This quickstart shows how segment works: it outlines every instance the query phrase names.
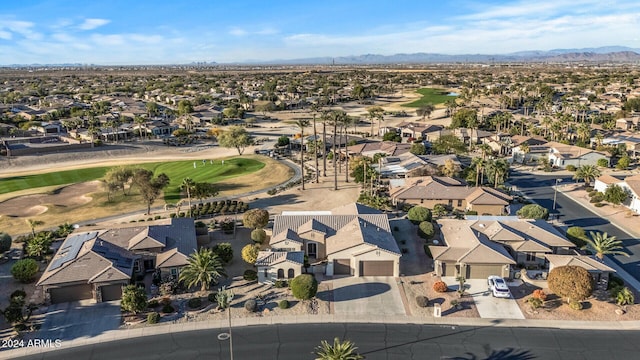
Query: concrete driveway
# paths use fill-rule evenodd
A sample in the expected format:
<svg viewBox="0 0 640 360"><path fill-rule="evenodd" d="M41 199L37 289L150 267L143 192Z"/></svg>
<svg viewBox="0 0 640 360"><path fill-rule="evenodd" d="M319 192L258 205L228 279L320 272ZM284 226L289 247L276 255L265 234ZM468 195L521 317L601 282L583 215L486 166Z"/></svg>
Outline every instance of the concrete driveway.
<svg viewBox="0 0 640 360"><path fill-rule="evenodd" d="M120 300L116 301L106 302L96 304L89 301L74 302L50 305L43 317L40 330L32 334L34 338L43 339L52 339L69 340L84 337L93 337L107 331L118 329L121 324Z"/></svg>
<svg viewBox="0 0 640 360"><path fill-rule="evenodd" d="M467 279L466 284L466 292L471 295L475 303L481 318L496 319L525 319L517 303L513 297L509 298L494 298L488 288L486 279ZM455 287L457 290L457 282L455 278L451 277L444 281L448 284L456 284L450 288Z"/></svg>
<svg viewBox="0 0 640 360"><path fill-rule="evenodd" d="M395 278L391 277L375 276L370 277L348 277L332 280L333 286L333 291L334 311L336 315L367 315L376 316L399 315L406 315L398 287Z"/></svg>

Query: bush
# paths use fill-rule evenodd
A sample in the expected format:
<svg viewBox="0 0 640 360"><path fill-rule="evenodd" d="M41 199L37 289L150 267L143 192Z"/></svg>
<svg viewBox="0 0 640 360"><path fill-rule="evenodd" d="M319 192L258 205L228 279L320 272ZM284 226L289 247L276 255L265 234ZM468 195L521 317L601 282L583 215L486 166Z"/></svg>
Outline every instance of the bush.
<svg viewBox="0 0 640 360"><path fill-rule="evenodd" d="M243 275L243 279L249 281L253 281L257 280L257 272L254 270L248 269L246 270L245 270Z"/></svg>
<svg viewBox="0 0 640 360"><path fill-rule="evenodd" d="M216 295L217 297L217 293L213 292L211 293L209 293L207 297L208 301L212 303L215 303L217 300Z"/></svg>
<svg viewBox="0 0 640 360"><path fill-rule="evenodd" d="M598 193L591 197L590 202L591 203L595 203L604 201L604 195L598 192Z"/></svg>
<svg viewBox="0 0 640 360"><path fill-rule="evenodd" d="M592 294L593 288L593 281L591 276L586 269L578 266L560 266L552 269L548 276L547 282L550 290L560 297L566 298L570 301L581 301L586 299Z"/></svg>
<svg viewBox="0 0 640 360"><path fill-rule="evenodd" d="M520 210L518 210L516 214L521 218L530 219L542 219L547 220L549 215L549 210L537 204L531 204L523 206Z"/></svg>
<svg viewBox="0 0 640 360"><path fill-rule="evenodd" d="M532 297L538 299L542 301L545 301L547 297L543 290L539 289L537 289L533 291Z"/></svg>
<svg viewBox="0 0 640 360"><path fill-rule="evenodd" d="M609 281L608 284L608 289L610 289L616 287L623 287L625 283L624 284L624 280L619 277L614 275L610 275Z"/></svg>
<svg viewBox="0 0 640 360"><path fill-rule="evenodd" d="M202 300L199 298L193 298L188 301L188 307L192 309L196 309L201 307L202 305Z"/></svg>
<svg viewBox="0 0 640 360"><path fill-rule="evenodd" d="M566 235L568 239L572 242L578 247L580 248L586 245L586 243L585 239L587 239L587 236L583 228L582 228L578 226L572 226L574 227L569 227L566 232Z"/></svg>
<svg viewBox="0 0 640 360"><path fill-rule="evenodd" d="M433 290L439 293L443 293L447 292L448 288L446 283L442 281L436 281L433 286Z"/></svg>
<svg viewBox="0 0 640 360"><path fill-rule="evenodd" d="M162 311L164 313L172 313L176 310L174 308L171 304L167 304L163 306Z"/></svg>
<svg viewBox="0 0 640 360"><path fill-rule="evenodd" d="M147 305L149 309L150 308L154 308L158 306L159 304L158 300L152 299L154 300L150 300Z"/></svg>
<svg viewBox="0 0 640 360"><path fill-rule="evenodd" d="M288 282L285 280L276 280L274 283L274 287L279 288L284 288L288 286Z"/></svg>
<svg viewBox="0 0 640 360"><path fill-rule="evenodd" d="M616 295L616 297L615 297L617 305L621 306L634 304L635 298L633 292L627 287L625 287L620 289Z"/></svg>
<svg viewBox="0 0 640 360"><path fill-rule="evenodd" d="M35 259L23 259L17 261L11 268L11 273L15 279L23 283L28 283L34 280L39 270L39 266Z"/></svg>
<svg viewBox="0 0 640 360"><path fill-rule="evenodd" d="M603 203L598 202L600 203L595 203L594 206L600 208L598 207L602 207L606 205L607 204Z"/></svg>
<svg viewBox="0 0 640 360"><path fill-rule="evenodd" d="M282 300L278 303L278 307L281 309L287 309L289 307L289 303L288 300Z"/></svg>
<svg viewBox="0 0 640 360"><path fill-rule="evenodd" d="M154 311L155 312L150 312L147 316L147 323L151 324L155 324L159 322L161 317L159 313Z"/></svg>
<svg viewBox="0 0 640 360"><path fill-rule="evenodd" d="M266 232L262 229L254 229L251 233L250 237L255 243L262 244L266 241L267 237L267 236Z"/></svg>
<svg viewBox="0 0 640 360"><path fill-rule="evenodd" d="M465 215L478 215L478 212L473 210L467 210L465 213Z"/></svg>
<svg viewBox="0 0 640 360"><path fill-rule="evenodd" d="M429 209L419 206L413 206L409 211L407 215L407 218L413 222L414 224L418 224L425 221L431 221L432 215L431 217L431 212Z"/></svg>
<svg viewBox="0 0 640 360"><path fill-rule="evenodd" d="M423 308L428 306L428 298L424 296L418 295L420 296L416 296L416 302L419 307L423 307Z"/></svg>
<svg viewBox="0 0 640 360"><path fill-rule="evenodd" d="M242 248L241 253L242 259L246 262L251 265L254 265L257 260L257 257L260 250L259 246L255 244L247 244Z"/></svg>
<svg viewBox="0 0 640 360"><path fill-rule="evenodd" d="M423 238L427 239L431 239L434 235L434 228L433 224L429 221L424 221L419 224L419 226L418 235Z"/></svg>
<svg viewBox="0 0 640 360"><path fill-rule="evenodd" d="M256 300L252 299L250 299L245 302L244 307L247 311L252 312L256 311L257 307L257 304Z"/></svg>
<svg viewBox="0 0 640 360"><path fill-rule="evenodd" d="M618 295L623 288L623 286L616 286L609 288L609 293L611 297L611 298L615 299L619 296Z"/></svg>
<svg viewBox="0 0 640 360"><path fill-rule="evenodd" d="M603 158L599 159L598 158L597 164L598 166L603 167L608 167L609 165L609 161L607 159Z"/></svg>
<svg viewBox="0 0 640 360"><path fill-rule="evenodd" d="M594 190L595 189L591 186L585 186L584 189L586 192L590 192Z"/></svg>
<svg viewBox="0 0 640 360"><path fill-rule="evenodd" d="M588 193L588 194L590 198L594 196L600 192L596 190L593 190Z"/></svg>
<svg viewBox="0 0 640 360"><path fill-rule="evenodd" d="M583 309L583 305L582 302L573 300L569 302L569 307L574 310L581 310Z"/></svg>
<svg viewBox="0 0 640 360"><path fill-rule="evenodd" d="M0 253L3 253L9 250L10 250L11 246L12 240L11 236L6 233L2 232L0 232Z"/></svg>
<svg viewBox="0 0 640 360"><path fill-rule="evenodd" d="M227 242L224 243L217 244L212 247L212 249L213 253L217 255L220 259L220 260L226 264L228 264L233 258L233 249L231 244Z"/></svg>
<svg viewBox="0 0 640 360"><path fill-rule="evenodd" d="M147 297L145 289L132 284L124 287L122 293L121 305L121 309L124 311L130 312L134 314L145 311L148 307Z"/></svg>
<svg viewBox="0 0 640 360"><path fill-rule="evenodd" d="M543 303L543 300L537 297L531 296L533 297L528 298L527 301L531 306L532 308L537 309L541 307Z"/></svg>
<svg viewBox="0 0 640 360"><path fill-rule="evenodd" d="M251 209L243 214L243 222L244 226L254 229L261 229L265 227L268 223L269 219L269 211L262 209Z"/></svg>
<svg viewBox="0 0 640 360"><path fill-rule="evenodd" d="M575 165L569 164L571 165L568 165L564 168L568 171L575 172L577 169Z"/></svg>
<svg viewBox="0 0 640 360"><path fill-rule="evenodd" d="M296 277L290 282L290 286L293 296L298 299L303 300L308 300L315 296L317 292L318 283L314 276L310 274L301 274Z"/></svg>

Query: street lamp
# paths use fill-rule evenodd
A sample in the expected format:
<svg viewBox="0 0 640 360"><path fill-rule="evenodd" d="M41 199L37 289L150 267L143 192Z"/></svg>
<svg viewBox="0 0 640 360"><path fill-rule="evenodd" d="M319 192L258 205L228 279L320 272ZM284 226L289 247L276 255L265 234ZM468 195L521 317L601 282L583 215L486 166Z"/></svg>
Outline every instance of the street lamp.
<svg viewBox="0 0 640 360"><path fill-rule="evenodd" d="M228 314L228 324L229 328L227 333L220 333L217 337L219 341L229 340L230 360L233 360L233 348L232 339L231 316L231 308L230 306L234 296L233 292L226 290L226 287L222 287L218 292L216 296L216 299L220 307L227 310Z"/></svg>
<svg viewBox="0 0 640 360"><path fill-rule="evenodd" d="M553 210L557 209L556 208L557 192L558 188L558 184L563 181L561 180L563 179L558 178L560 179L555 179L555 186L554 195L553 206Z"/></svg>

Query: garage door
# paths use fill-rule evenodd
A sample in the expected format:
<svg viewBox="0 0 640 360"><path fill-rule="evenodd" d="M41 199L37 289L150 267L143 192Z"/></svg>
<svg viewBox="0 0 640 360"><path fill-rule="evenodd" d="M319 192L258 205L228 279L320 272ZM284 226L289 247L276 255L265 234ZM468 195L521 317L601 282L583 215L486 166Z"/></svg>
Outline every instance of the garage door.
<svg viewBox="0 0 640 360"><path fill-rule="evenodd" d="M502 274L502 269L503 265L477 265L467 265L466 278L473 279L485 279L492 275L501 276Z"/></svg>
<svg viewBox="0 0 640 360"><path fill-rule="evenodd" d="M393 276L394 270L394 261L360 261L360 276Z"/></svg>
<svg viewBox="0 0 640 360"><path fill-rule="evenodd" d="M113 285L101 286L102 300L103 302L106 301L120 300L122 296L122 285L120 284L117 284Z"/></svg>
<svg viewBox="0 0 640 360"><path fill-rule="evenodd" d="M334 267L334 275L351 275L351 263L350 259L336 259L333 261Z"/></svg>
<svg viewBox="0 0 640 360"><path fill-rule="evenodd" d="M51 301L53 304L76 301L87 299L91 299L93 297L92 290L92 286L89 284L78 285L68 286L61 288L50 289Z"/></svg>

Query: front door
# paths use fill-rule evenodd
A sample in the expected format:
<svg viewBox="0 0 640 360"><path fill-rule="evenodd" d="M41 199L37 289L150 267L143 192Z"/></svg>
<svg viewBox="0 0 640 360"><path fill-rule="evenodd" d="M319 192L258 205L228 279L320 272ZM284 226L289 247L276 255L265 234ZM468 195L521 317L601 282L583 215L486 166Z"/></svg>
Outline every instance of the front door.
<svg viewBox="0 0 640 360"><path fill-rule="evenodd" d="M313 242L309 242L307 245L307 254L309 258L316 258L317 254L317 244Z"/></svg>

